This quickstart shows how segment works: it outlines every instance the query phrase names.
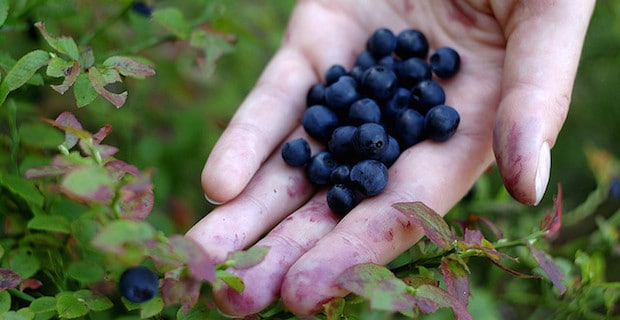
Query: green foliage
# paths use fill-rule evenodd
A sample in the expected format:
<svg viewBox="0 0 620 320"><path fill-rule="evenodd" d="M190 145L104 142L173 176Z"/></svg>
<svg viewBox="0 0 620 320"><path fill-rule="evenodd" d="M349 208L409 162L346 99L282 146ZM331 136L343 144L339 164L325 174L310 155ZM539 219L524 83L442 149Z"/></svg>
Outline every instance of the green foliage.
<svg viewBox="0 0 620 320"><path fill-rule="evenodd" d="M281 1L217 1L151 2L151 16L132 10L133 1L0 1L0 289L0 319L117 318L132 316L136 318L221 319L213 306L210 288L224 283L241 292L245 284L234 272L260 263L269 250L265 246L230 254L225 262L215 266L197 246L181 235L210 208L204 201L199 184L200 171L208 152L237 105L241 102L282 37L283 28L293 3ZM470 194L444 219L420 202L393 204L410 221L422 227L427 237L386 266L367 264L352 267L341 275L339 284L353 294L327 303L317 319L461 318L604 319L620 316L620 279L617 274L620 243L619 159L614 91L620 61L612 48L617 43L619 3L601 0L597 6L575 90L572 110L555 150L551 185L563 186L539 208L524 207L511 200L494 170L481 177ZM122 298L116 289L116 281L126 267L140 264L150 267L160 276L160 293L153 299L139 305ZM254 317L267 319L293 317L279 301Z"/></svg>

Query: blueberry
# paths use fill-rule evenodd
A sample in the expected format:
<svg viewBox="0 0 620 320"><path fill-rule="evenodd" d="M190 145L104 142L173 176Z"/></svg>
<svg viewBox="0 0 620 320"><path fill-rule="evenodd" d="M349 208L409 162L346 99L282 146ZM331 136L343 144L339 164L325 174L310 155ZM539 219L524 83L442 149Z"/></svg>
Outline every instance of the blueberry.
<svg viewBox="0 0 620 320"><path fill-rule="evenodd" d="M609 182L608 195L608 197L611 201L616 202L620 202L620 176L616 176L612 178L611 178Z"/></svg>
<svg viewBox="0 0 620 320"><path fill-rule="evenodd" d="M386 149L377 160L381 161L383 163L388 167L389 167L396 161L399 156L401 152L400 146L398 142L394 136L388 135L388 144Z"/></svg>
<svg viewBox="0 0 620 320"><path fill-rule="evenodd" d="M145 267L141 266L134 267L131 267L125 270L121 275L119 282L119 292L128 300L135 303L140 303L145 302L153 298L158 293L159 281L157 274Z"/></svg>
<svg viewBox="0 0 620 320"><path fill-rule="evenodd" d="M309 180L312 183L319 186L326 185L330 182L330 177L334 169L339 166L338 162L331 153L326 151L322 151L312 157L306 168L306 173Z"/></svg>
<svg viewBox="0 0 620 320"><path fill-rule="evenodd" d="M393 56L389 55L380 59L377 63L377 65L383 66L393 71L395 71L400 61L399 61Z"/></svg>
<svg viewBox="0 0 620 320"><path fill-rule="evenodd" d="M336 184L340 183L342 184L346 184L350 183L349 174L350 176L350 171L351 167L346 164L342 164L344 165L340 165L333 170L330 176L330 181L331 183Z"/></svg>
<svg viewBox="0 0 620 320"><path fill-rule="evenodd" d="M303 166L310 160L311 156L311 152L309 144L305 139L301 138L296 138L298 139L291 140L284 143L281 151L281 155L285 163L291 166L295 167L299 167Z"/></svg>
<svg viewBox="0 0 620 320"><path fill-rule="evenodd" d="M342 216L347 214L349 212L358 204L360 200L357 193L352 189L343 184L335 184L328 189L327 196L327 203L330 209L335 213Z"/></svg>
<svg viewBox="0 0 620 320"><path fill-rule="evenodd" d="M411 106L419 111L424 114L432 107L445 103L446 96L444 91L441 85L437 82L433 80L427 80L421 82L417 85L411 89L412 96L411 97Z"/></svg>
<svg viewBox="0 0 620 320"><path fill-rule="evenodd" d="M325 93L326 85L323 83L317 83L313 85L312 85L309 90L306 97L306 104L307 106L311 106L319 104L324 105L325 103Z"/></svg>
<svg viewBox="0 0 620 320"><path fill-rule="evenodd" d="M379 194L386 187L388 180L388 171L386 166L381 161L369 159L367 160L363 160L357 163L351 168L350 177L351 182L354 187L365 196L368 197Z"/></svg>
<svg viewBox="0 0 620 320"><path fill-rule="evenodd" d="M359 125L365 123L379 123L381 120L381 111L379 106L373 99L367 98L363 98L353 103L350 107L348 117L349 121L354 125Z"/></svg>
<svg viewBox="0 0 620 320"><path fill-rule="evenodd" d="M460 67L460 57L457 51L449 47L443 47L436 50L431 56L429 60L430 62L430 66L434 74L441 78L449 78L455 75L459 71Z"/></svg>
<svg viewBox="0 0 620 320"><path fill-rule="evenodd" d="M319 141L326 143L331 136L332 132L339 124L339 118L335 112L323 105L315 105L306 109L302 118L302 125L308 134Z"/></svg>
<svg viewBox="0 0 620 320"><path fill-rule="evenodd" d="M371 53L374 57L379 58L390 55L394 51L396 47L396 37L392 31L386 28L378 28L368 39L366 45L367 50Z"/></svg>
<svg viewBox="0 0 620 320"><path fill-rule="evenodd" d="M402 59L408 59L406 58L416 57L424 59L427 57L429 49L429 45L428 41L423 33L418 30L414 29L406 29L397 34L397 43L396 47L394 51L396 55Z"/></svg>
<svg viewBox="0 0 620 320"><path fill-rule="evenodd" d="M137 14L146 17L151 17L153 9L147 4L145 2L141 1L134 1L131 6L131 10Z"/></svg>
<svg viewBox="0 0 620 320"><path fill-rule="evenodd" d="M403 111L409 107L411 95L411 91L405 88L400 87L396 91L392 97L385 103L382 110L382 114L387 123L392 124L397 117L399 113Z"/></svg>
<svg viewBox="0 0 620 320"><path fill-rule="evenodd" d="M376 65L376 60L373 56L369 51L362 51L356 58L354 65L359 67L363 70L365 70L375 65Z"/></svg>
<svg viewBox="0 0 620 320"><path fill-rule="evenodd" d="M358 83L361 82L362 77L364 72L366 69L358 65L356 65L349 71L349 75L357 81Z"/></svg>
<svg viewBox="0 0 620 320"><path fill-rule="evenodd" d="M353 151L352 141L354 135L357 128L354 126L347 125L338 127L332 132L331 138L328 143L328 150L336 157L341 160L346 160L349 156L350 158Z"/></svg>
<svg viewBox="0 0 620 320"><path fill-rule="evenodd" d="M450 106L446 105L437 105L428 111L425 117L424 123L426 134L430 140L442 142L447 140L455 134L460 121L460 117L458 112Z"/></svg>
<svg viewBox="0 0 620 320"><path fill-rule="evenodd" d="M398 65L396 70L399 80L399 85L403 87L411 87L421 82L422 81L431 79L432 75L431 68L429 64L424 60L420 58L414 57L401 61Z"/></svg>
<svg viewBox="0 0 620 320"><path fill-rule="evenodd" d="M325 74L325 82L328 86L334 83L342 76L347 74L347 70L341 65L340 64L337 64L333 65L329 68L328 69Z"/></svg>
<svg viewBox="0 0 620 320"><path fill-rule="evenodd" d="M396 74L390 69L386 67L378 65L379 66L374 66L366 70L362 76L361 84L363 93L374 99L381 101L390 98L397 89L398 80Z"/></svg>
<svg viewBox="0 0 620 320"><path fill-rule="evenodd" d="M386 149L388 142L388 135L383 126L375 123L366 123L359 126L356 130L353 136L352 143L355 153L360 157L366 159L376 159L381 157L382 152Z"/></svg>
<svg viewBox="0 0 620 320"><path fill-rule="evenodd" d="M359 97L356 87L356 83L352 77L341 77L335 82L327 87L325 91L325 98L327 106L339 113L341 113L348 109L351 103L355 102Z"/></svg>
<svg viewBox="0 0 620 320"><path fill-rule="evenodd" d="M417 111L409 108L400 113L394 124L394 130L395 138L400 142L400 146L403 150L423 140L425 127L425 117Z"/></svg>

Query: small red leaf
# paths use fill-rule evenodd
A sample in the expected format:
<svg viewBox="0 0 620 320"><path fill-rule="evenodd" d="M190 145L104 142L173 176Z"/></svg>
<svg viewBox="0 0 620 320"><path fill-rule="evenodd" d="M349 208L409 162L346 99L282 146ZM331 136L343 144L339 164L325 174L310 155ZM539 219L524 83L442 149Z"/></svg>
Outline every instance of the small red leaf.
<svg viewBox="0 0 620 320"><path fill-rule="evenodd" d="M562 189L561 184L558 184L558 191L557 195L553 197L553 214L547 212L541 224L540 231L548 231L544 238L548 240L554 238L558 234L561 227L562 215Z"/></svg>
<svg viewBox="0 0 620 320"><path fill-rule="evenodd" d="M162 289L162 297L166 307L175 304L180 304L184 313L188 312L197 302L200 294L200 289L201 283L193 278L184 278L178 279L167 277L163 280Z"/></svg>
<svg viewBox="0 0 620 320"><path fill-rule="evenodd" d="M112 69L107 69L101 71L95 67L91 67L88 73L91 84L93 88L96 92L118 108L122 107L124 105L127 98L127 93L126 91L119 94L111 92L106 89L106 85L117 82L120 82L121 80L120 76L116 70Z"/></svg>
<svg viewBox="0 0 620 320"><path fill-rule="evenodd" d="M438 287L427 285L423 285L416 289L417 293L417 296L424 298L434 303L439 307L448 307L452 309L454 316L456 320L469 320L473 319L471 315L468 311L465 305L464 305L456 298L446 291ZM421 307L420 310L424 312L424 311Z"/></svg>
<svg viewBox="0 0 620 320"><path fill-rule="evenodd" d="M565 286L560 281L565 278L565 274L562 271L548 255L543 251L539 249L528 243L528 246L534 258L537 262L541 268L547 275L555 287L559 290L560 294L564 294L566 290Z"/></svg>
<svg viewBox="0 0 620 320"><path fill-rule="evenodd" d="M23 280L20 284L20 291L25 291L23 290L27 289L35 290L42 286L42 282L36 279L31 278Z"/></svg>
<svg viewBox="0 0 620 320"><path fill-rule="evenodd" d="M402 212L417 225L423 228L425 234L434 244L443 249L450 249L454 240L454 236L450 228L441 215L436 212L421 202L412 202L408 203L397 203L392 206Z"/></svg>
<svg viewBox="0 0 620 320"><path fill-rule="evenodd" d="M458 261L450 259L442 259L440 269L446 284L449 293L459 301L464 306L468 305L470 294L470 288L467 273L462 264Z"/></svg>
<svg viewBox="0 0 620 320"><path fill-rule="evenodd" d="M13 288L19 285L21 281L21 277L17 273L10 269L2 268L0 268L0 292L7 289Z"/></svg>

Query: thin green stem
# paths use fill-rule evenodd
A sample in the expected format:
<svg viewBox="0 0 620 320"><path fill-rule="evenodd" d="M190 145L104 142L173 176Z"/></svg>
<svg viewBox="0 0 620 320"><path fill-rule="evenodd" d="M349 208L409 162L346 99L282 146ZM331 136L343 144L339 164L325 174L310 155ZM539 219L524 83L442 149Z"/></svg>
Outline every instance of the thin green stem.
<svg viewBox="0 0 620 320"><path fill-rule="evenodd" d="M35 298L34 297L15 288L12 288L8 289L9 292L12 296L28 302L31 302L35 300Z"/></svg>

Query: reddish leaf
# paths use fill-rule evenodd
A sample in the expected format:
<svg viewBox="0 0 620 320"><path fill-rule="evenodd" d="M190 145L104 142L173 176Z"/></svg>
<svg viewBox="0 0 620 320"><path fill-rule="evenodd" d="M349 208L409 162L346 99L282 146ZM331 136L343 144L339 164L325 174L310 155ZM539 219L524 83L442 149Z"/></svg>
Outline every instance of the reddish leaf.
<svg viewBox="0 0 620 320"><path fill-rule="evenodd" d="M38 289L42 284L42 282L36 279L31 278L23 280L20 284L20 291L23 291L27 289L34 290Z"/></svg>
<svg viewBox="0 0 620 320"><path fill-rule="evenodd" d="M106 124L101 128L92 136L94 141L99 143L106 137L107 137L112 130L112 126L108 124Z"/></svg>
<svg viewBox="0 0 620 320"><path fill-rule="evenodd" d="M111 92L106 89L106 85L117 82L120 82L121 80L119 73L113 69L106 69L100 70L95 67L91 67L88 72L90 81L93 88L96 92L118 108L122 107L124 105L127 98L127 93L126 91L119 94Z"/></svg>
<svg viewBox="0 0 620 320"><path fill-rule="evenodd" d="M71 170L71 168L66 166L59 166L52 165L48 166L44 166L34 167L27 170L24 174L25 178L31 179L47 177L56 176L65 174Z"/></svg>
<svg viewBox="0 0 620 320"><path fill-rule="evenodd" d="M183 257L183 261L186 262L193 277L199 280L204 280L212 283L216 280L215 269L215 265L209 258L199 245L189 238L181 236L171 236L169 239L171 248L177 254Z"/></svg>
<svg viewBox="0 0 620 320"><path fill-rule="evenodd" d="M168 306L175 304L180 304L184 313L188 312L197 302L200 294L201 283L192 278L186 278L177 279L169 277L166 277L163 282L162 287L162 297L165 305Z"/></svg>
<svg viewBox="0 0 620 320"><path fill-rule="evenodd" d="M61 94L64 94L76 81L80 73L80 67L78 61L74 61L72 66L68 68L64 71L65 77L61 85L51 85L52 89L56 91Z"/></svg>
<svg viewBox="0 0 620 320"><path fill-rule="evenodd" d="M562 215L562 189L561 184L558 184L558 194L553 197L553 214L546 212L545 216L541 224L540 230L549 232L543 237L548 240L554 238L558 234L561 227Z"/></svg>
<svg viewBox="0 0 620 320"><path fill-rule="evenodd" d="M443 217L421 202L411 202L407 203L397 203L392 206L402 212L415 224L423 228L425 235L437 246L445 250L452 248L455 237Z"/></svg>
<svg viewBox="0 0 620 320"><path fill-rule="evenodd" d="M562 271L548 255L543 251L535 247L528 242L528 246L534 258L537 262L541 268L547 275L555 287L559 290L560 294L564 294L566 290L565 286L562 284L561 280L565 278L565 275Z"/></svg>
<svg viewBox="0 0 620 320"><path fill-rule="evenodd" d="M470 294L470 288L467 273L464 267L459 261L450 259L444 258L441 263L440 269L447 287L448 292L454 297L464 306L468 305Z"/></svg>
<svg viewBox="0 0 620 320"><path fill-rule="evenodd" d="M71 198L77 201L84 202L109 203L114 195L114 190L113 181L109 176L104 168L94 165L87 166L85 165L76 168L65 175L62 180L60 186L62 192Z"/></svg>
<svg viewBox="0 0 620 320"><path fill-rule="evenodd" d="M8 289L13 288L19 285L21 281L21 277L15 272L10 269L4 268L0 268L0 292L5 290Z"/></svg>
<svg viewBox="0 0 620 320"><path fill-rule="evenodd" d="M103 63L104 66L116 69L119 73L125 76L137 78L142 78L151 76L155 75L155 70L150 66L140 62L134 59L129 57L119 56L113 56L106 59Z"/></svg>
<svg viewBox="0 0 620 320"><path fill-rule="evenodd" d="M452 309L454 316L456 320L469 320L473 319L469 313L465 305L464 305L456 298L446 291L438 287L433 286L429 285L422 285L416 289L418 297L422 297L435 304L439 307L448 307ZM420 310L424 312L421 307Z"/></svg>
<svg viewBox="0 0 620 320"><path fill-rule="evenodd" d="M119 181L128 173L136 176L139 174L139 170L133 165L127 163L121 160L113 159L115 160L108 161L104 166L108 171L111 176L116 180Z"/></svg>
<svg viewBox="0 0 620 320"><path fill-rule="evenodd" d="M81 138L86 138L90 137L90 133L82 130L82 125L78 120L72 113L68 112L62 112L56 119L52 121L45 119L43 120L46 121L65 132L65 140L62 145L69 149L75 146Z"/></svg>

